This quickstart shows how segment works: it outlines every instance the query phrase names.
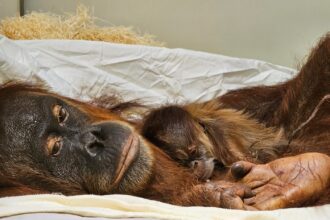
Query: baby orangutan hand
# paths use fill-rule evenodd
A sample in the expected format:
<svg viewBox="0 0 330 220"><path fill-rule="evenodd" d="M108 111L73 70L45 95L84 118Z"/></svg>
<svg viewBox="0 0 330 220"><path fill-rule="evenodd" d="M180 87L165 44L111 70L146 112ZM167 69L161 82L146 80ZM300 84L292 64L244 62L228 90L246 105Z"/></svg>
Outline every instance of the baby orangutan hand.
<svg viewBox="0 0 330 220"><path fill-rule="evenodd" d="M275 160L267 164L258 165L243 161L234 163L231 168L231 173L239 182L251 188L253 196L250 198L242 198L239 202L238 198L235 203L229 204L226 208L248 209L267 210L292 207L298 207L309 201L319 197L322 192L330 186L330 157L324 154L316 153L306 153L299 155ZM235 196L235 194L226 189L222 194ZM228 205L228 203L224 203L224 205Z"/></svg>

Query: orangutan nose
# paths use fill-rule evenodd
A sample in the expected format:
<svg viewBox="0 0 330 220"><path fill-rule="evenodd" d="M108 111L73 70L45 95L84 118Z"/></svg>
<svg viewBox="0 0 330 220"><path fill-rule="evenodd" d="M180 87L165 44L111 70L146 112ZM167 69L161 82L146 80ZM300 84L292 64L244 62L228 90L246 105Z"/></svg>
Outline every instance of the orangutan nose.
<svg viewBox="0 0 330 220"><path fill-rule="evenodd" d="M101 142L101 138L100 135L101 129L98 127L96 125L85 130L80 136L80 141L83 146L85 151L91 156L94 157L103 150L104 146Z"/></svg>

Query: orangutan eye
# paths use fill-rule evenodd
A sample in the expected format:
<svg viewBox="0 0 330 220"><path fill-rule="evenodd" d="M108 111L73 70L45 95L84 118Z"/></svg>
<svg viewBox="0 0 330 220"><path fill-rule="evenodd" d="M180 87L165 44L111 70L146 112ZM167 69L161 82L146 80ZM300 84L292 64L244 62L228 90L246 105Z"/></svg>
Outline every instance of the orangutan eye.
<svg viewBox="0 0 330 220"><path fill-rule="evenodd" d="M48 155L53 156L54 156L54 157L59 155L63 145L63 141L61 137L54 137L52 136L47 139L47 147Z"/></svg>
<svg viewBox="0 0 330 220"><path fill-rule="evenodd" d="M188 147L188 154L191 156L196 156L197 152L197 148L196 145L192 145Z"/></svg>
<svg viewBox="0 0 330 220"><path fill-rule="evenodd" d="M207 128L206 125L200 122L199 123L199 124L203 130L203 132L207 132Z"/></svg>
<svg viewBox="0 0 330 220"><path fill-rule="evenodd" d="M53 112L58 121L60 125L64 125L63 124L68 118L69 114L65 108L59 105L55 105L53 109Z"/></svg>
<svg viewBox="0 0 330 220"><path fill-rule="evenodd" d="M188 160L189 159L189 155L185 152L184 151L179 149L180 150L176 150L175 154L177 158L178 159L184 161L184 160Z"/></svg>

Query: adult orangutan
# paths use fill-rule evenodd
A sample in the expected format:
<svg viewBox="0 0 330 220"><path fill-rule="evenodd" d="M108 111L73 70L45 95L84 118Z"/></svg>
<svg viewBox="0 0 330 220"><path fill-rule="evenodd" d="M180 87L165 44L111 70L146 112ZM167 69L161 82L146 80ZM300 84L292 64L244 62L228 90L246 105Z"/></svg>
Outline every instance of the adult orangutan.
<svg viewBox="0 0 330 220"><path fill-rule="evenodd" d="M145 140L136 129L122 118L127 110L136 106L124 103L111 107L105 108L56 95L38 87L8 82L0 87L0 196L5 196L59 192L66 195L85 194L107 194L118 193L134 195L179 205L196 205L251 209L270 209L315 204L320 195L328 190L330 179L330 159L326 154L327 144L322 148L321 143L326 144L327 126L321 127L312 137L313 132L306 133L307 142L299 132L291 142L293 153L284 152L276 156L299 154L300 155L274 160L264 165L258 165L247 162L237 162L231 168L231 172L225 167L219 170L210 182L199 181L188 167L182 166L165 153L162 149ZM279 130L283 128L287 136L296 128L289 123L300 125L311 113L307 107L302 115L290 114L284 103L289 103L300 108L305 106L299 98L290 94L301 87L312 89L304 99L313 109L319 101L311 98L320 99L325 95L313 92L318 89L309 80L307 85L302 85L311 71L312 65L316 65L317 83L325 83L328 64L323 58L329 58L329 38L326 38L315 51L297 78L279 86L253 88L230 93L218 100L226 107L241 109L246 105L245 111L254 116L260 122ZM303 132L315 123L322 124L326 118L326 112L323 105L314 121L299 131ZM254 105L258 103L266 108L259 107L257 111L253 111ZM313 139L316 146L315 150L308 148ZM308 151L322 151L317 149L323 149L322 153L303 153ZM252 90L256 90L256 96L249 96ZM273 99L278 93L282 96ZM282 91L283 87L288 92ZM231 102L235 98L235 103Z"/></svg>

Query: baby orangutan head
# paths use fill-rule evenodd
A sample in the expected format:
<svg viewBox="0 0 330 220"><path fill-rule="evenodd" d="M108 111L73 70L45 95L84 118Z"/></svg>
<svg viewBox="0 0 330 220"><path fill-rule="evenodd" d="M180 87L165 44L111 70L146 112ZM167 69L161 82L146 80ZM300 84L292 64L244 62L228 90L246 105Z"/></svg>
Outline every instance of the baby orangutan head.
<svg viewBox="0 0 330 220"><path fill-rule="evenodd" d="M212 176L216 161L213 155L212 146L206 134L205 134L203 125L196 122L188 112L182 108L177 106L167 106L151 112L145 119L142 129L142 134L154 144L160 147L168 153L170 157L181 163L182 165L191 167L197 178L201 180L207 180Z"/></svg>

